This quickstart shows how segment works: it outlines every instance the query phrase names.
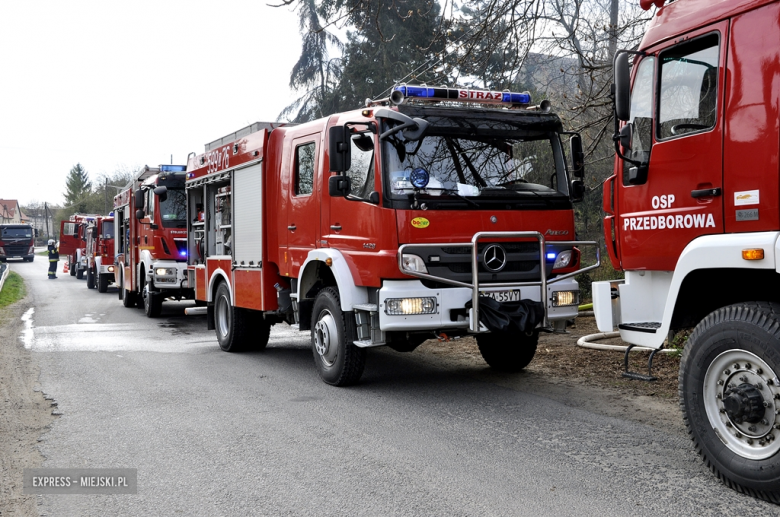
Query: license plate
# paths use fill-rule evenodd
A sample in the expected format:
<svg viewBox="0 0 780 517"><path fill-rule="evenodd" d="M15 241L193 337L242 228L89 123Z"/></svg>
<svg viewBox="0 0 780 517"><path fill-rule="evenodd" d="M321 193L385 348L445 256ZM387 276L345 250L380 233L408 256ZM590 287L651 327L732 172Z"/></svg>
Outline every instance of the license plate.
<svg viewBox="0 0 780 517"><path fill-rule="evenodd" d="M518 301L520 300L520 290L508 290L504 291L482 291L480 295L489 297L499 302Z"/></svg>

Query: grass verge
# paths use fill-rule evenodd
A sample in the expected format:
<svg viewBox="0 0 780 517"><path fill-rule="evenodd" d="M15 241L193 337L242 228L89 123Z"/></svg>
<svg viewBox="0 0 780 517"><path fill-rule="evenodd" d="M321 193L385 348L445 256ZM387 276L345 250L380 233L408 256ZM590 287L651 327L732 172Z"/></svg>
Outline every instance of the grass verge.
<svg viewBox="0 0 780 517"><path fill-rule="evenodd" d="M11 271L6 279L1 292L0 293L0 308L3 308L21 299L26 295L26 291L22 277L18 274Z"/></svg>

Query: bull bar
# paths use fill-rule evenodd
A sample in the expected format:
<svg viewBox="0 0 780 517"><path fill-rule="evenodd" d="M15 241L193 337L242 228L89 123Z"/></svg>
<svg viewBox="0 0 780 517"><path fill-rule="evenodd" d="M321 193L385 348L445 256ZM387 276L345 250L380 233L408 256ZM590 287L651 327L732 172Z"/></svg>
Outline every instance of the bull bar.
<svg viewBox="0 0 780 517"><path fill-rule="evenodd" d="M544 237L541 233L533 231L524 231L520 232L476 232L469 243L440 243L406 244L399 247L397 258L400 271L405 274L411 276L468 288L472 290L472 305L469 318L469 333L480 333L485 331L480 328L479 319L479 291L480 287L478 265L479 261L478 244L480 240L488 238L513 239L537 239L539 243L540 281L522 282L503 282L483 283L481 287L540 287L540 296L544 310L544 316L541 326L545 328L549 327L548 316L548 305L546 299L547 286L590 270L600 267L600 249L597 241L550 241L557 246L569 246L573 247L594 246L596 251L596 264L579 269L575 271L558 276L550 280L547 279L546 264L546 242ZM437 246L456 246L471 247L472 283L466 283L424 273L410 271L403 268L403 256L405 252L418 248L428 248Z"/></svg>

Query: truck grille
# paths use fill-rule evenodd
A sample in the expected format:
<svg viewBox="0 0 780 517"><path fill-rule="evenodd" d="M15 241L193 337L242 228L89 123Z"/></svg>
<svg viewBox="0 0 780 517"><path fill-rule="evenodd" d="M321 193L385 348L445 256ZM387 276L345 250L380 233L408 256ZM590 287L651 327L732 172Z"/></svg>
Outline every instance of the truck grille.
<svg viewBox="0 0 780 517"><path fill-rule="evenodd" d="M502 242L498 243L482 242L478 245L478 267L480 283L489 282L524 282L540 280L539 246L537 242ZM415 248L413 253L422 257L430 274L436 276L471 284L472 278L471 248L466 246L452 246L436 247L427 247ZM485 267L483 256L485 248L493 244L500 244L506 253L506 264L500 271L494 272ZM547 263L547 277L552 274L552 263ZM438 260L431 260L432 257L438 257Z"/></svg>
<svg viewBox="0 0 780 517"><path fill-rule="evenodd" d="M7 245L3 246L7 257L14 257L27 256L29 249L29 244L22 244L24 245L15 244Z"/></svg>

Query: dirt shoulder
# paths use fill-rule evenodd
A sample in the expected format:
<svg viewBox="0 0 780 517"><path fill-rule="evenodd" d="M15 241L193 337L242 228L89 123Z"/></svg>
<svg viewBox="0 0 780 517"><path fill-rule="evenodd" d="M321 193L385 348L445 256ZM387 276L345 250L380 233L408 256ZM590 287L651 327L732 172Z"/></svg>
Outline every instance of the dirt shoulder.
<svg viewBox="0 0 780 517"><path fill-rule="evenodd" d="M39 375L39 369L29 350L25 350L19 338L23 325L21 317L31 304L29 295L18 302L0 310L0 386L0 515L39 516L35 496L23 494L23 469L41 467L44 459L38 448L38 440L56 418L52 413L51 402L46 400L40 391L35 391Z"/></svg>
<svg viewBox="0 0 780 517"><path fill-rule="evenodd" d="M592 317L580 317L575 320L575 325L568 328L568 334L541 334L535 358L523 372L510 374L492 371L482 359L474 339L468 338L441 345L435 341L428 341L412 353L420 354L423 359L445 364L460 371L464 375L510 388L552 398L569 406L588 410L607 416L628 419L682 435L687 435L679 408L677 394L677 382L679 359L668 354L656 354L653 364L653 374L659 379L653 383L622 378L624 356L623 352L591 350L577 346L576 342L582 336L599 332ZM628 367L633 371L646 374L649 353L632 350ZM618 338L597 341L604 344L627 345Z"/></svg>

